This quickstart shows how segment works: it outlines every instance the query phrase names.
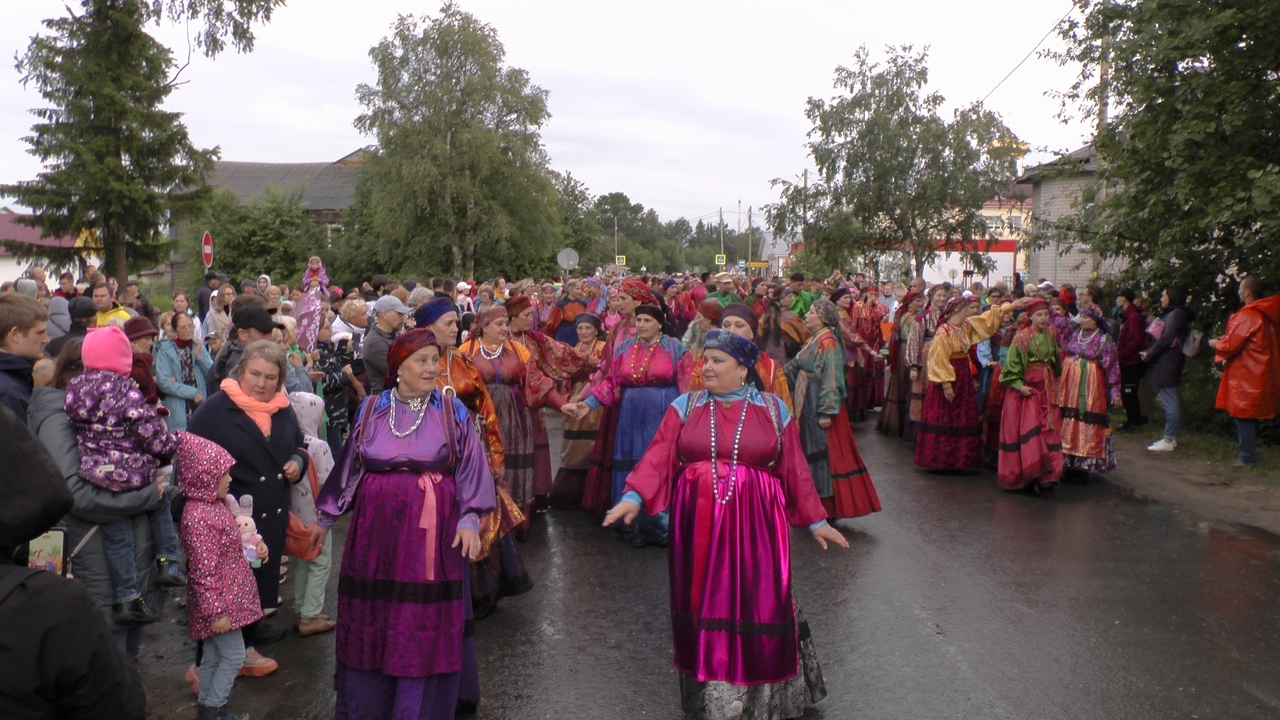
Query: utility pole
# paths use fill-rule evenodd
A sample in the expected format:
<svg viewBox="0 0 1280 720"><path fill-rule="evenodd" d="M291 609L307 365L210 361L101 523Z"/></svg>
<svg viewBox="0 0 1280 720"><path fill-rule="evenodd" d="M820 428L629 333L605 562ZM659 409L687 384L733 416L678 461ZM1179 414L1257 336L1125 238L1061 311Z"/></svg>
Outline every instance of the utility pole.
<svg viewBox="0 0 1280 720"><path fill-rule="evenodd" d="M613 215L614 227L615 253L615 261L619 250L618 245L618 234L617 215L615 214Z"/></svg>
<svg viewBox="0 0 1280 720"><path fill-rule="evenodd" d="M747 219L748 219L747 232L748 246L746 259L748 263L752 262L752 206L749 205ZM748 265L747 270L747 276L750 277L751 273L751 269Z"/></svg>
<svg viewBox="0 0 1280 720"><path fill-rule="evenodd" d="M724 230L723 213L723 209L721 206L719 213L720 213L719 220L720 244L720 254L724 254Z"/></svg>

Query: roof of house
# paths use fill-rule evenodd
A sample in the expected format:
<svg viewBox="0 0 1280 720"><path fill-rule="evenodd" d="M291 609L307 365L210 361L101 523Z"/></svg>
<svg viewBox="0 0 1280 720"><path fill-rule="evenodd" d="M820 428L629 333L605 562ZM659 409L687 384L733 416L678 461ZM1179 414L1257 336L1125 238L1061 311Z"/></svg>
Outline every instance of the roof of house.
<svg viewBox="0 0 1280 720"><path fill-rule="evenodd" d="M303 207L311 211L332 211L347 209L353 203L355 182L366 151L359 150L334 162L306 163L272 163L219 161L208 181L210 186L231 190L242 203L261 195L271 186L287 193L297 193Z"/></svg>
<svg viewBox="0 0 1280 720"><path fill-rule="evenodd" d="M1076 174L1091 174L1097 171L1099 157L1093 146L1089 144L1052 161L1028 168L1016 182L1034 185L1043 181L1047 176L1066 171L1069 167L1074 166Z"/></svg>
<svg viewBox="0 0 1280 720"><path fill-rule="evenodd" d="M40 227L33 227L18 223L19 218L33 217L29 214L17 213L7 207L0 207L0 257L12 254L5 245L7 241L26 245L57 248L66 248L75 247L76 239L70 236L41 238L42 231Z"/></svg>

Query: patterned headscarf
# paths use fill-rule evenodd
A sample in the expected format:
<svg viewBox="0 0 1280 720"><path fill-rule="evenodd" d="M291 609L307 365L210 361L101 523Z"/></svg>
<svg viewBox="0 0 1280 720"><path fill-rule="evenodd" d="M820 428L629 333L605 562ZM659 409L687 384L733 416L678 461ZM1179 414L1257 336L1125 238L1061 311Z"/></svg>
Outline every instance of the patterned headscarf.
<svg viewBox="0 0 1280 720"><path fill-rule="evenodd" d="M507 318L508 314L506 308L501 305L493 305L485 307L477 312L473 326L476 331L481 331L490 323L499 318Z"/></svg>
<svg viewBox="0 0 1280 720"><path fill-rule="evenodd" d="M1094 320L1100 330L1105 334L1109 334L1109 325L1102 308L1094 304L1087 304L1080 307L1080 315Z"/></svg>
<svg viewBox="0 0 1280 720"><path fill-rule="evenodd" d="M756 370L756 366L760 358L760 350L755 343L731 332L717 328L708 332L704 341L704 350L719 350L729 355L748 370L748 380L754 384L758 390L764 391L764 385Z"/></svg>
<svg viewBox="0 0 1280 720"><path fill-rule="evenodd" d="M623 281L620 290L642 304L653 305L657 305L658 301L648 286L639 280L629 279Z"/></svg>
<svg viewBox="0 0 1280 720"><path fill-rule="evenodd" d="M837 306L829 300L822 298L818 298L813 303L811 307L816 313L820 321L828 328L834 332L839 334L840 324L838 310Z"/></svg>
<svg viewBox="0 0 1280 720"><path fill-rule="evenodd" d="M955 314L969 305L977 302L975 298L961 296L949 299L942 312L941 317L949 320Z"/></svg>
<svg viewBox="0 0 1280 720"><path fill-rule="evenodd" d="M428 328L417 328L397 337L390 347L387 354L388 370L385 387L391 387L396 384L398 377L398 370L402 363L417 351L428 346L440 346L436 337Z"/></svg>

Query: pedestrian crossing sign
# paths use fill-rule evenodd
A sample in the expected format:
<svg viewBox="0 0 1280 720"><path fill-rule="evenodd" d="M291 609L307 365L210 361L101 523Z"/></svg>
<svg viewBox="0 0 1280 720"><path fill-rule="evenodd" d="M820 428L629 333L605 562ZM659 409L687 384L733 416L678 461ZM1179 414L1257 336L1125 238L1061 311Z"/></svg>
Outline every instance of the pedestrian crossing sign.
<svg viewBox="0 0 1280 720"><path fill-rule="evenodd" d="M615 255L615 265L624 267L627 266L627 259L625 255Z"/></svg>
<svg viewBox="0 0 1280 720"><path fill-rule="evenodd" d="M715 264L722 267L727 264L726 254L717 254L715 257Z"/></svg>

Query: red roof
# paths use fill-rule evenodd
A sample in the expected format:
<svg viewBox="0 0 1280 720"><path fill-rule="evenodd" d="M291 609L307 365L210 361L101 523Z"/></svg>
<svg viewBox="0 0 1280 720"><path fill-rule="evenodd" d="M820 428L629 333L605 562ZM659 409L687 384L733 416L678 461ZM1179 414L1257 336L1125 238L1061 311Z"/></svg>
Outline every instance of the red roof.
<svg viewBox="0 0 1280 720"><path fill-rule="evenodd" d="M41 247L64 248L75 247L76 239L70 236L41 238L41 229L18 223L18 218L33 217L29 214L16 213L7 207L0 207L0 242L6 241ZM11 255L7 248L0 244L0 255Z"/></svg>

